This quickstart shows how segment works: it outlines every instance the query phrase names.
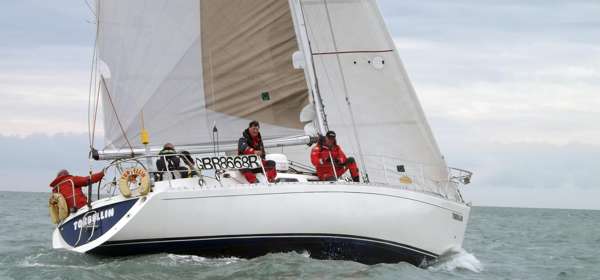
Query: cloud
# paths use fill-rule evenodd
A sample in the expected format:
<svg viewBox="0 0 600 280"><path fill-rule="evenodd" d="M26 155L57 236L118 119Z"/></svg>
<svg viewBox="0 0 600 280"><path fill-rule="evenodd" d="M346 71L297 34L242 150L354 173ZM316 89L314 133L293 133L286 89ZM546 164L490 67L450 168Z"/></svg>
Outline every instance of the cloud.
<svg viewBox="0 0 600 280"><path fill-rule="evenodd" d="M454 41L460 41L470 43L497 41L503 43L509 43L516 40L530 40L534 42L538 39L551 40L559 42L588 41L598 42L597 32L600 20L597 16L600 12L600 5L595 1L475 1L469 0L447 1L436 0L432 1L406 1L380 0L381 9L393 33L402 37L421 38L433 39L441 42Z"/></svg>
<svg viewBox="0 0 600 280"><path fill-rule="evenodd" d="M0 125L0 135L10 135L25 136L35 134L78 133L87 132L87 110L89 71L95 26L85 22L93 17L83 1L64 3L51 2L38 0L25 0L23 1L3 1L0 5L0 43Z"/></svg>
<svg viewBox="0 0 600 280"><path fill-rule="evenodd" d="M556 145L539 143L516 143L504 144L500 143L492 144L467 140L453 139L452 144L448 145L446 155L450 165L457 165L474 171L476 175L473 180L474 184L480 187L499 188L539 188L548 189L565 188L573 190L580 189L600 189L600 173L596 164L597 160L600 156L600 146L581 144Z"/></svg>
<svg viewBox="0 0 600 280"><path fill-rule="evenodd" d="M39 191L49 191L48 185L54 178L58 170L65 168L69 170L74 174L87 174L89 163L88 158L87 159L89 143L87 134L59 134L52 136L40 134L26 137L8 136L0 136L0 154L2 154L4 160L0 162L0 175L3 179L0 183L0 190ZM102 165L97 162L90 162L95 169L99 169Z"/></svg>
<svg viewBox="0 0 600 280"><path fill-rule="evenodd" d="M567 188L558 188L550 190L541 188L499 188L495 189L477 186L469 186L463 190L463 196L475 206L489 206L512 207L535 208L552 208L575 209L593 209L600 210L597 199L600 194L600 190L596 189L578 190L574 190Z"/></svg>
<svg viewBox="0 0 600 280"><path fill-rule="evenodd" d="M553 2L491 1L438 1L416 2L382 0L382 10L391 28L396 44L443 153L450 165L475 171L472 185L465 187L465 196L480 205L582 208L599 208L597 201L590 198L600 194L600 174L596 164L600 154L600 58L600 19L596 16L600 11L600 3L589 1Z"/></svg>
<svg viewBox="0 0 600 280"><path fill-rule="evenodd" d="M48 45L63 45L90 46L90 41L94 35L95 26L86 21L93 21L93 16L85 4L85 0L77 1L55 1L33 0L21 0L17 1L0 1L0 35L2 39L0 42L0 49L9 48L29 48L33 46Z"/></svg>
<svg viewBox="0 0 600 280"><path fill-rule="evenodd" d="M0 62L0 97L3 101L0 105L0 135L18 135L23 136L38 133L50 134L61 133L78 133L87 132L87 115L89 80L89 63L91 56L91 49L87 47L57 46L45 46L17 50L13 49L1 49L0 54L3 58Z"/></svg>
<svg viewBox="0 0 600 280"><path fill-rule="evenodd" d="M584 1L579 1L560 4L554 3L536 4L516 2L497 2L474 3L463 1L454 1L446 3L394 3L383 1L382 5L388 21L395 25L392 29L396 44L434 131L448 131L448 126L460 127L462 136L484 144L495 143L536 143L562 145L573 143L583 143L593 145L600 143L600 131L596 128L600 116L600 20L589 11L600 11L600 5ZM437 29L447 35L442 39L425 31ZM519 26L513 26L512 21L520 22ZM577 33L577 40L573 40L573 33ZM413 29L424 31L420 32L406 31Z"/></svg>

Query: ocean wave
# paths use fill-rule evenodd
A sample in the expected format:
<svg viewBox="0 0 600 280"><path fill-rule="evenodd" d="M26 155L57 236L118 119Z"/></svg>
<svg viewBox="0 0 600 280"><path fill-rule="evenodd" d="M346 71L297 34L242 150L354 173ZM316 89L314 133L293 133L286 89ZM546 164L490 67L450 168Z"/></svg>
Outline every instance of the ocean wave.
<svg viewBox="0 0 600 280"><path fill-rule="evenodd" d="M445 271L466 270L477 273L483 272L483 266L481 262L472 254L468 252L462 248L453 248L441 256L436 263L428 267L429 270L436 271Z"/></svg>
<svg viewBox="0 0 600 280"><path fill-rule="evenodd" d="M227 265L239 262L243 260L243 259L233 257L225 258L207 258L199 256L193 255L166 254L166 256L169 260L175 264L190 264L207 265L214 266Z"/></svg>

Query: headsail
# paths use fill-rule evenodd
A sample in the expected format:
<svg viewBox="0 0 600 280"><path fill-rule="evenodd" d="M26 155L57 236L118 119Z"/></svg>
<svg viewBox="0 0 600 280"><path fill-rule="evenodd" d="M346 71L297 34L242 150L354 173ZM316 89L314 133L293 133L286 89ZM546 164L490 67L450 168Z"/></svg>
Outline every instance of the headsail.
<svg viewBox="0 0 600 280"><path fill-rule="evenodd" d="M316 73L329 127L337 132L338 140L348 153L360 157L362 149L362 162L372 182L398 183L402 174L398 170L398 165L403 165L408 173L417 174L432 191L448 180L447 167L425 118L423 111L402 64L393 41L388 32L375 0L300 0L311 42Z"/></svg>
<svg viewBox="0 0 600 280"><path fill-rule="evenodd" d="M235 0L186 0L166 1L134 0L104 0L95 2L99 21L98 48L99 58L105 65L100 72L107 84L102 86L105 132L105 146L110 149L129 148L126 139L135 147L139 147L137 139L141 130L142 118L146 129L150 131L152 144L156 146L168 141L178 145L211 143L213 125L218 126L220 140L235 140L251 119L261 120L263 133L270 138L289 137L304 134L299 119L299 112L308 101L308 93L303 71L292 68L292 55L298 48L288 1L284 0L261 1L257 6L253 1Z"/></svg>

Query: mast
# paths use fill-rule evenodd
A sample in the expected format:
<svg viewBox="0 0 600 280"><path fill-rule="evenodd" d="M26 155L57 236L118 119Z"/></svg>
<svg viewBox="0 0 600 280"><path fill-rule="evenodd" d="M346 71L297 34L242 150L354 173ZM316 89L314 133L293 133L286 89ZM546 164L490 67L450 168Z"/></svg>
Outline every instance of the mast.
<svg viewBox="0 0 600 280"><path fill-rule="evenodd" d="M311 94L311 98L315 107L317 121L318 131L321 135L325 135L328 129L327 120L318 85L318 80L316 75L316 71L313 60L311 44L307 32L303 11L300 0L289 0L290 5L290 9L294 23L294 27L296 31L296 36L306 64L304 68L305 75L309 88Z"/></svg>

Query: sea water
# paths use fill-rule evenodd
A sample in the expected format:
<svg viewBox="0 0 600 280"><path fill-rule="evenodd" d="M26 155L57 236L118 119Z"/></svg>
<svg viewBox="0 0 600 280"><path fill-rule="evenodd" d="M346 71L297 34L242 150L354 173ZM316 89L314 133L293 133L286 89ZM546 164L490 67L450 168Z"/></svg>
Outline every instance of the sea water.
<svg viewBox="0 0 600 280"><path fill-rule="evenodd" d="M600 279L600 211L473 207L463 248L458 248L451 254L443 256L437 264L425 269L418 268L406 263L367 265L347 261L317 260L311 259L307 253L294 253L272 254L250 260L234 258L212 259L189 255L160 254L113 258L105 258L51 249L51 234L54 228L50 221L47 208L48 194L37 193L0 192L0 279L145 279L371 279Z"/></svg>

